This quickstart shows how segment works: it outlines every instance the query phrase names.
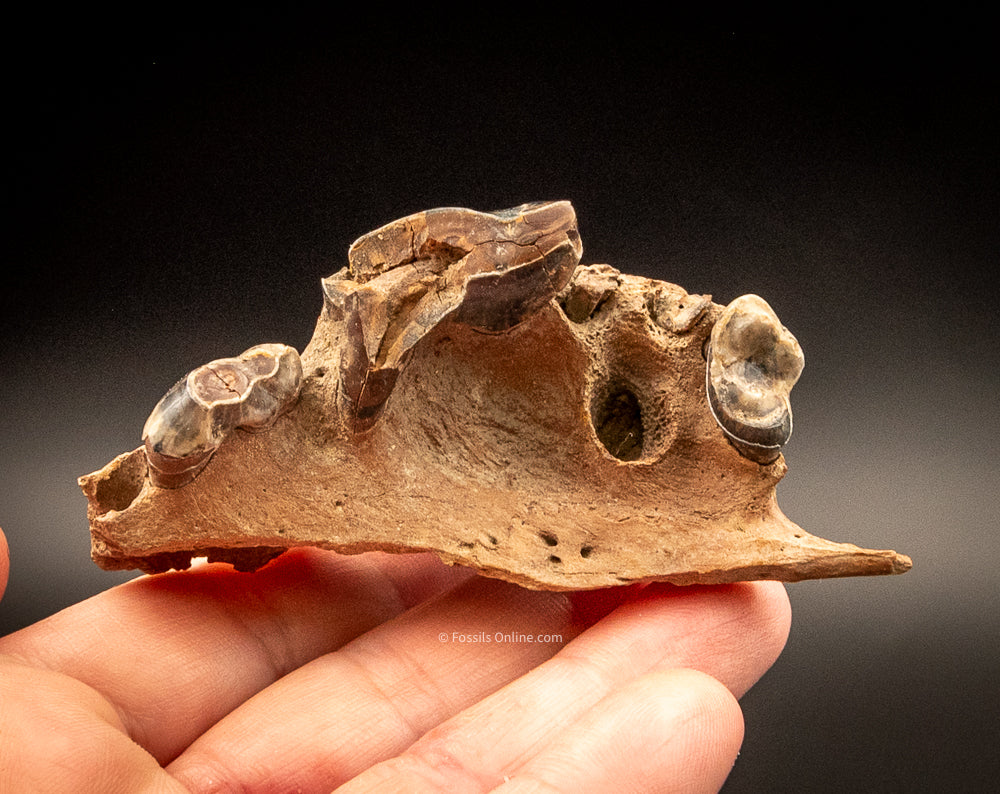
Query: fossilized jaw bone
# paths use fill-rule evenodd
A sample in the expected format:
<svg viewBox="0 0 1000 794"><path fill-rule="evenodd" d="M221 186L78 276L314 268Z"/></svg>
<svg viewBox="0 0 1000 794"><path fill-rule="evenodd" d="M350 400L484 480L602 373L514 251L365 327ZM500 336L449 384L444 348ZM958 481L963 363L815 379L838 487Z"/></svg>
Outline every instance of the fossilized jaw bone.
<svg viewBox="0 0 1000 794"><path fill-rule="evenodd" d="M765 464L775 461L791 436L792 418L789 396L803 369L804 357L797 340L780 322L770 306L757 295L746 295L731 301L713 328L707 356L706 389L713 416L736 448L749 459Z"/></svg>
<svg viewBox="0 0 1000 794"><path fill-rule="evenodd" d="M323 282L326 300L312 340L301 355L301 383L262 433L230 432L220 444L210 427L192 435L212 439L213 457L180 487L165 487L156 457L140 446L79 481L88 498L94 560L104 568L139 568L150 573L188 566L192 556L207 556L251 571L289 547L308 545L349 553L365 551L432 551L448 562L472 566L483 573L540 589L581 589L655 580L686 584L769 578L782 580L902 572L911 562L895 552L863 549L810 536L782 515L773 489L786 471L782 456L762 463L737 445L719 422L738 408L750 415L769 402L730 398L727 383L754 388L764 382L787 399L795 362L771 365L774 351L792 344L775 330L772 343L744 344L737 330L742 319L758 330L781 328L773 313L755 321L756 303L742 298L726 309L672 284L631 276L603 264L572 268L580 254L572 208L564 201L487 214L451 209L413 215L361 239L352 251L369 257ZM183 454L201 454L200 443L179 446Z"/></svg>

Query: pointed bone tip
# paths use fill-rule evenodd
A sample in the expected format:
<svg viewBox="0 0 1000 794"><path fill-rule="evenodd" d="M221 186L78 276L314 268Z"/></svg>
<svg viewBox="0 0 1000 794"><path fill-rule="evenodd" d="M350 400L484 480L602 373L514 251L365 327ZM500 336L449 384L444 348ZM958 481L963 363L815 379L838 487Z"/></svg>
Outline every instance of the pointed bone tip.
<svg viewBox="0 0 1000 794"><path fill-rule="evenodd" d="M910 570L913 565L912 560L909 556L897 553L894 553L890 573L893 574L901 574Z"/></svg>

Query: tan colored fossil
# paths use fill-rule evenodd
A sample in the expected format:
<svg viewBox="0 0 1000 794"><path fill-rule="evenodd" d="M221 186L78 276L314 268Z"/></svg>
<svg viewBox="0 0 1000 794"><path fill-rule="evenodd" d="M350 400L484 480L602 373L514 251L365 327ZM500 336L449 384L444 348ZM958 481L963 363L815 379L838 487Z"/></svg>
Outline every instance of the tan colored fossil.
<svg viewBox="0 0 1000 794"><path fill-rule="evenodd" d="M626 275L606 265L578 266L582 251L571 204L551 201L491 213L445 208L412 215L363 236L349 250L350 266L323 281L324 305L313 338L301 355L283 345L264 345L199 368L171 389L147 421L143 445L79 480L88 499L93 558L102 568L155 572L187 567L194 556L229 562L241 570L254 570L290 547L310 545L346 553L434 551L446 561L538 589L586 589L654 579L682 584L764 579L785 580L905 572L912 563L895 552L864 549L811 536L781 514L774 487L787 470L780 450L792 431L789 393L802 368L802 349L762 299L746 295L724 308L672 284Z"/></svg>

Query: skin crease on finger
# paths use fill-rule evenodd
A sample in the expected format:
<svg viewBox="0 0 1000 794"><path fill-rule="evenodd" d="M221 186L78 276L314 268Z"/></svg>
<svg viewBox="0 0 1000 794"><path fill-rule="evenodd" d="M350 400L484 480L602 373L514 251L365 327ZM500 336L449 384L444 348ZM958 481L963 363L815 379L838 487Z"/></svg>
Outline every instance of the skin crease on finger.
<svg viewBox="0 0 1000 794"><path fill-rule="evenodd" d="M211 729L171 766L171 771L194 787L206 778L223 779L236 775L251 787L274 786L279 778L305 787L315 770L304 772L310 758L322 758L330 786L357 774L375 761L399 753L429 729L551 657L560 646L629 597L630 589L573 595L529 590L497 580L475 578L383 625L341 649L290 674ZM270 752L282 757L282 763L252 777L248 770L257 768L256 759ZM280 720L282 730L266 737L257 728L267 717ZM522 635L552 638L545 641L492 641L515 630Z"/></svg>
<svg viewBox="0 0 1000 794"><path fill-rule="evenodd" d="M409 794L481 794L485 792L556 794L604 794L610 792L655 794L713 792L721 787L735 760L743 737L742 713L734 696L719 682L694 670L674 669L644 675L603 698L547 742L536 747L523 763L490 778L440 759L436 765L384 765L336 790L340 794L405 791Z"/></svg>

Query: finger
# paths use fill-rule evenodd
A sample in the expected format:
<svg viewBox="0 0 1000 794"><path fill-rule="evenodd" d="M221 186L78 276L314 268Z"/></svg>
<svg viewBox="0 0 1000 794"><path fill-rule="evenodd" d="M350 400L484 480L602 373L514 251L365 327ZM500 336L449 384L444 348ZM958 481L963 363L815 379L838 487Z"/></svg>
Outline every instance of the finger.
<svg viewBox="0 0 1000 794"><path fill-rule="evenodd" d="M710 676L690 670L671 670L642 676L602 699L541 751L508 776L509 780L495 790L499 794L527 794L534 792L577 794L603 794L607 792L718 792L732 768L743 738L743 721L738 702L726 688Z"/></svg>
<svg viewBox="0 0 1000 794"><path fill-rule="evenodd" d="M3 531L0 528L0 599L3 595L8 581L9 567L9 548Z"/></svg>
<svg viewBox="0 0 1000 794"><path fill-rule="evenodd" d="M0 791L45 793L104 794L108 792L153 792L183 794L184 789L166 773L152 757L127 737L113 707L92 689L61 673L29 667L8 657L0 657L0 786Z"/></svg>
<svg viewBox="0 0 1000 794"><path fill-rule="evenodd" d="M781 586L709 588L650 587L640 593L627 588L570 595L528 591L491 580L476 580L428 603L285 678L214 727L170 766L171 772L194 790L208 790L219 781L252 791L284 786L305 791L329 790L378 762L399 754L434 726L445 723L440 745L418 741L415 747L427 746L431 764L439 748L455 737L461 752L483 753L496 770L508 765L492 741L506 741L517 758L523 744L532 747L562 725L552 719L561 712L568 723L605 694L663 660L670 668L696 662L714 670L727 668L719 657L736 652L752 672L729 672L734 685L745 685L776 657L787 630L780 617L787 611L787 599ZM626 603L574 641L556 657L503 690L495 690L530 669L555 650L527 643L440 643L439 631L475 634L516 630L524 634L558 633L568 640L588 621L596 621L624 599ZM772 646L769 654L749 651L751 645ZM729 634L728 642L718 637L707 643L706 636ZM756 635L782 634L772 642Z"/></svg>
<svg viewBox="0 0 1000 794"><path fill-rule="evenodd" d="M212 728L169 766L171 773L193 790L208 790L220 780L247 790L327 790L368 768L373 762L398 754L428 730L547 659L582 629L581 619L595 621L628 596L627 588L575 598L563 593L532 591L497 580L477 578L413 609L393 621L381 625L346 646L284 677ZM586 610L573 609L575 601L586 604Z"/></svg>
<svg viewBox="0 0 1000 794"><path fill-rule="evenodd" d="M376 766L345 786L343 792L364 792L386 786L388 790L421 790L424 781L447 779L442 791L475 791L492 789L539 751L551 737L567 729L600 700L650 671L692 667L719 680L735 695L743 694L776 659L787 637L790 617L787 596L781 584L763 582L711 588L648 587L637 600L627 602L539 667L425 734L401 755Z"/></svg>
<svg viewBox="0 0 1000 794"><path fill-rule="evenodd" d="M652 585L620 607L564 650L554 662L574 668L597 661L600 670L618 675L621 681L654 669L688 667L704 672L723 683L738 699L771 667L782 651L787 640L791 622L791 610L786 590L781 583L765 581L715 586L690 586Z"/></svg>
<svg viewBox="0 0 1000 794"><path fill-rule="evenodd" d="M205 565L186 572L137 579L69 608L44 621L0 640L0 651L78 679L106 697L117 709L129 735L165 764L197 736L258 691L304 663L337 647L471 574L463 569L446 567L435 556L370 554L348 557L304 549L289 552L254 574L237 573L227 566Z"/></svg>

